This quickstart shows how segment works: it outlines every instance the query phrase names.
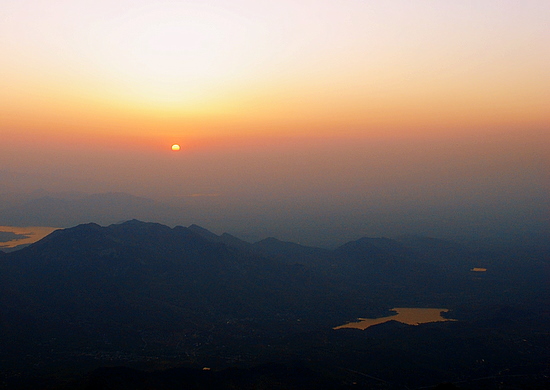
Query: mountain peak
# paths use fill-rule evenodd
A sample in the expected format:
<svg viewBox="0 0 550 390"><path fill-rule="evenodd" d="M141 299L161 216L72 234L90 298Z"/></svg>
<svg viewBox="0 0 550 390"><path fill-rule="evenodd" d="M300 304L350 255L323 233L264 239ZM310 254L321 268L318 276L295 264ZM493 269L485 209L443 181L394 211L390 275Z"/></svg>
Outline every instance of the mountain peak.
<svg viewBox="0 0 550 390"><path fill-rule="evenodd" d="M204 228L195 224L193 224L188 227L188 229L198 234L203 237L211 240L215 240L219 239L219 236Z"/></svg>
<svg viewBox="0 0 550 390"><path fill-rule="evenodd" d="M119 223L112 224L115 225L126 226L130 226L135 225L133 226L144 225L148 223L137 219L129 219L131 220L126 220Z"/></svg>

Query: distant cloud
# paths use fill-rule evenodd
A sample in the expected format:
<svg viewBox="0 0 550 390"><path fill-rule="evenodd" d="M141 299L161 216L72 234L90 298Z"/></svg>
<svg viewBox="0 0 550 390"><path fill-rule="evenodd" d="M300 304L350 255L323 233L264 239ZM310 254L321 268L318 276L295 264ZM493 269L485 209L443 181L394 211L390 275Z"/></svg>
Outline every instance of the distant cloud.
<svg viewBox="0 0 550 390"><path fill-rule="evenodd" d="M218 193L213 193L205 194L198 193L194 194L190 194L185 196L188 197L217 197L221 195Z"/></svg>

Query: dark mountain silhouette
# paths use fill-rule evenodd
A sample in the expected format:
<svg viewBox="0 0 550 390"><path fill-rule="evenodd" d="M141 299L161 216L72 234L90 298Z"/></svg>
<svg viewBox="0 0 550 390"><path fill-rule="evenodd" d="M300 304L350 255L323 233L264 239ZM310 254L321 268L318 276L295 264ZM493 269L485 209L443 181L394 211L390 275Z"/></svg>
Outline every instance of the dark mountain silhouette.
<svg viewBox="0 0 550 390"><path fill-rule="evenodd" d="M409 235L401 236L394 239L395 240L408 248L417 252L418 253L424 253L428 252L434 255L449 255L450 253L465 254L469 252L467 248L463 245L450 241L428 237Z"/></svg>
<svg viewBox="0 0 550 390"><path fill-rule="evenodd" d="M339 254L347 257L364 258L389 257L409 258L413 257L414 253L404 245L397 241L385 237L379 238L370 238L364 237L354 241L349 242L339 247L335 251Z"/></svg>
<svg viewBox="0 0 550 390"><path fill-rule="evenodd" d="M189 226L189 229L201 236L211 241L216 242L222 243L235 248L246 250L251 248L251 244L232 235L227 233L223 233L222 235L217 235L213 233L206 229L194 224Z"/></svg>
<svg viewBox="0 0 550 390"><path fill-rule="evenodd" d="M449 241L435 238L409 235L397 237L395 240L403 245L413 252L416 258L421 259L426 262L456 271L464 270L468 270L474 267L480 267L485 265L481 256L463 245Z"/></svg>
<svg viewBox="0 0 550 390"><path fill-rule="evenodd" d="M445 381L491 378L497 389L505 379L499 372L513 372L510 379L538 384L546 380L548 305L547 262L541 257L521 257L530 272L505 273L506 266L519 251L508 256L484 254L494 265L501 261L503 272L480 276L469 271L459 256L473 260L478 255L449 243L416 237L403 239L363 238L329 251L270 238L251 244L227 234L217 235L196 225L172 228L159 224L133 220L104 227L91 223L57 231L24 249L0 255L0 388L15 388L24 381L28 388L44 387L44 378L63 374L68 367L81 374L101 365L128 365L149 370L105 369L93 371L85 382L72 382L84 388L170 388L175 383L188 383L189 387L267 388L318 387L321 380L346 388L362 382L365 388L416 388ZM451 308L450 314L461 321L410 326L392 321L365 330L331 329L357 317L380 317L393 307L424 306ZM153 371L176 366L182 362L195 367L218 366L210 373L190 369ZM261 365L270 362L288 362L297 359L317 367L314 372L295 365ZM240 370L223 370L239 364Z"/></svg>
<svg viewBox="0 0 550 390"><path fill-rule="evenodd" d="M308 318L327 325L351 316L364 304L364 298L345 294L333 282L322 278L302 266L285 264L259 255L204 238L192 229L183 227L170 228L163 225L132 220L124 223L103 227L92 223L56 231L38 242L18 251L3 255L0 264L0 311L27 323L20 329L33 328L37 323L44 324L44 331L36 336L45 338L57 337L77 339L83 334L90 338L112 338L124 342L135 342L143 331L166 332L183 332L205 330L217 325L245 318L259 322L274 321L295 322L299 319L307 323ZM46 332L50 329L64 329L63 334ZM0 336L5 342L10 343L9 338Z"/></svg>
<svg viewBox="0 0 550 390"><path fill-rule="evenodd" d="M279 240L273 237L269 237L252 244L226 233L221 235L217 235L204 228L194 224L188 227L196 233L211 241L223 243L229 246L263 255L289 264L299 264L311 266L315 268L323 268L334 261L334 254L331 250L314 247L305 246L291 242Z"/></svg>
<svg viewBox="0 0 550 390"><path fill-rule="evenodd" d="M211 241L219 241L220 237L217 235L206 229L195 224L193 224L188 227L188 229L201 236Z"/></svg>
<svg viewBox="0 0 550 390"><path fill-rule="evenodd" d="M397 241L387 238L362 238L355 241L349 242L339 247L334 251L338 256L338 269L340 273L355 279L366 280L376 284L392 282L401 284L420 283L424 277L434 278L441 277L441 268L428 264L413 251Z"/></svg>
<svg viewBox="0 0 550 390"><path fill-rule="evenodd" d="M296 263L326 270L334 263L334 254L331 250L301 245L291 242L282 241L272 237L270 237L253 244L252 248L255 252L281 260L290 263Z"/></svg>

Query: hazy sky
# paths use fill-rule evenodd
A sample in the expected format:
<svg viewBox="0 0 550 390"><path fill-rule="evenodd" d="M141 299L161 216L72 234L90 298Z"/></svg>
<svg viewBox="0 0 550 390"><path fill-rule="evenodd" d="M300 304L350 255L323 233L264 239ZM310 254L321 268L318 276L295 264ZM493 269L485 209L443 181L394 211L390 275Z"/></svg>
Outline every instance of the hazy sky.
<svg viewBox="0 0 550 390"><path fill-rule="evenodd" d="M405 233L416 229L435 235L439 232L536 229L548 217L550 120L550 2L546 0L380 1L339 0L291 1L33 0L0 0L0 192L31 190L103 192L120 191L155 198L201 198L201 208L215 210L228 226L241 215L250 221L247 226L272 226L272 231L320 229L319 225L334 224L351 235ZM179 153L169 150L173 143L182 144Z"/></svg>

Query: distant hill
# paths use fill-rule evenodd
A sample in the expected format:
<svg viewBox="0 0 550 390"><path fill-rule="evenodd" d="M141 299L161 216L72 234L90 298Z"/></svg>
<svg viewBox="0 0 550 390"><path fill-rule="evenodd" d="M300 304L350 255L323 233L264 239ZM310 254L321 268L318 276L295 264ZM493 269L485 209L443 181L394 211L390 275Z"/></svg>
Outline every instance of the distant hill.
<svg viewBox="0 0 550 390"><path fill-rule="evenodd" d="M331 266L335 261L333 251L327 249L305 246L291 242L282 241L272 237L270 237L253 244L251 249L258 253L291 263L296 263L318 268L325 270L329 270Z"/></svg>
<svg viewBox="0 0 550 390"><path fill-rule="evenodd" d="M349 242L337 248L336 251L349 256L367 256L388 255L404 257L411 257L412 251L399 242L385 237L379 238L374 238L364 237L354 241Z"/></svg>
<svg viewBox="0 0 550 390"><path fill-rule="evenodd" d="M365 237L355 241L351 241L339 247L334 251L338 256L339 261L338 268L340 272L354 279L366 280L375 285L395 284L405 287L412 286L427 285L433 285L435 281L444 279L449 276L437 262L432 263L428 262L412 250L399 242L388 238L369 238Z"/></svg>
<svg viewBox="0 0 550 390"><path fill-rule="evenodd" d="M194 224L189 226L190 230L207 239L211 241L216 242L222 243L232 247L240 249L247 250L251 248L251 244L232 235L227 233L223 233L222 235L217 235L213 233L206 229Z"/></svg>
<svg viewBox="0 0 550 390"><path fill-rule="evenodd" d="M88 221L96 221L101 224L109 224L136 218L147 220L158 220L160 216L165 220L176 214L181 215L181 211L169 206L150 199L119 192L91 194L42 194L38 193L36 197L11 205L6 208L0 208L0 219L4 225L23 226L73 226Z"/></svg>

